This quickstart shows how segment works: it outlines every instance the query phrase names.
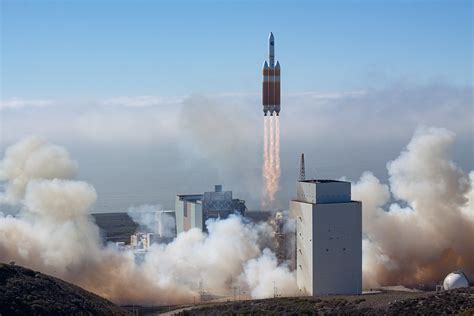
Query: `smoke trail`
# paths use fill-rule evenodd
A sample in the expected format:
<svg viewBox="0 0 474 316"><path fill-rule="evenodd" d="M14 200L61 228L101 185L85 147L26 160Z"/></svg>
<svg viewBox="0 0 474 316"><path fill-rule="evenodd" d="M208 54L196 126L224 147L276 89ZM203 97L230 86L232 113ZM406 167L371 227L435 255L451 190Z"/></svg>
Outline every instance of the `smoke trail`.
<svg viewBox="0 0 474 316"><path fill-rule="evenodd" d="M268 191L269 195L269 200L272 206L275 196L275 148L274 121L274 117L270 115L270 132L269 130L270 136L269 134L270 142L270 148L269 150L270 154L270 158L269 165L270 163L269 174L270 178Z"/></svg>
<svg viewBox="0 0 474 316"><path fill-rule="evenodd" d="M424 128L417 131L403 153L396 159L387 164L389 175L389 185L384 185L370 172L364 173L359 181L352 187L353 197L363 201L363 227L366 238L364 242L364 287L400 284L409 285L438 283L451 271L461 269L472 279L474 275L474 212L473 189L474 171L468 176L451 161L450 149L454 141L454 134L447 130L436 128ZM397 203L390 203L392 195Z"/></svg>
<svg viewBox="0 0 474 316"><path fill-rule="evenodd" d="M199 297L199 283L214 294L231 294L231 280L239 279L241 288L254 295L272 296L273 290L272 281L276 281L279 288L286 288L286 294L296 293L295 276L286 267L274 265L274 255L263 246L273 234L268 224L256 225L244 222L240 217L234 216L224 220L211 220L207 222L208 234L196 229L181 234L167 245L153 245L139 265L131 251L118 252L113 245L103 246L98 229L89 213L96 199L96 190L85 182L66 179L66 174L76 170L76 165L65 149L48 143L38 138L29 138L7 148L5 157L0 163L0 181L4 181L7 192L14 187L18 210L16 217L0 215L0 262L13 262L61 278L121 304L163 304L192 302L194 297ZM270 278L256 280L247 274L264 269Z"/></svg>
<svg viewBox="0 0 474 316"><path fill-rule="evenodd" d="M269 122L268 118L264 115L264 147L262 173L263 181L264 187L263 185L262 200L262 209L267 208L269 204L268 189L268 183L270 182L269 161Z"/></svg>
<svg viewBox="0 0 474 316"><path fill-rule="evenodd" d="M276 191L280 190L279 189L279 181L281 173L280 166L280 129L279 116L275 116L275 177Z"/></svg>
<svg viewBox="0 0 474 316"><path fill-rule="evenodd" d="M264 117L264 160L262 170L264 185L264 189L262 201L262 208L275 208L275 195L279 188L280 168L280 143L279 120L279 116L272 116L268 117Z"/></svg>

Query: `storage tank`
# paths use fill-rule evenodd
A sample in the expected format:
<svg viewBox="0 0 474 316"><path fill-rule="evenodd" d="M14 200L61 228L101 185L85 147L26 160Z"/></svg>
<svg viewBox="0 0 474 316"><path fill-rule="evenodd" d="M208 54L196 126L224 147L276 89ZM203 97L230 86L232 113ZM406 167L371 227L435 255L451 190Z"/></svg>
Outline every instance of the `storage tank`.
<svg viewBox="0 0 474 316"><path fill-rule="evenodd" d="M443 282L443 286L444 290L449 290L459 288L467 287L469 286L469 282L465 274L461 271L454 271L446 276Z"/></svg>

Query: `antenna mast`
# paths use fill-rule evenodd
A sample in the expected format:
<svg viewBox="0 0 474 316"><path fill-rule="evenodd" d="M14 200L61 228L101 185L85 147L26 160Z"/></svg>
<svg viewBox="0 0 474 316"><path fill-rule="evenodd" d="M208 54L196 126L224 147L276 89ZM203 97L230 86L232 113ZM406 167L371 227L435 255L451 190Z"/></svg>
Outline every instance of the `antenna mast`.
<svg viewBox="0 0 474 316"><path fill-rule="evenodd" d="M301 154L300 170L299 177L299 181L304 181L305 179L305 166L304 157L304 153Z"/></svg>

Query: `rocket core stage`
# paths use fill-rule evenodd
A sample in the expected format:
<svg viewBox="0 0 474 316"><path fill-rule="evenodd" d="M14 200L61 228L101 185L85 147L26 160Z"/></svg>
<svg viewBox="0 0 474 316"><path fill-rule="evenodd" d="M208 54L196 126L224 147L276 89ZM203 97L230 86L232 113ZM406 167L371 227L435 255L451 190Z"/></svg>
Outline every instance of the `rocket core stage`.
<svg viewBox="0 0 474 316"><path fill-rule="evenodd" d="M262 101L264 116L270 113L270 117L274 112L278 117L280 110L280 65L278 61L275 63L274 43L275 43L273 34L270 32L269 41L269 60L264 62L262 73L263 73L262 96Z"/></svg>

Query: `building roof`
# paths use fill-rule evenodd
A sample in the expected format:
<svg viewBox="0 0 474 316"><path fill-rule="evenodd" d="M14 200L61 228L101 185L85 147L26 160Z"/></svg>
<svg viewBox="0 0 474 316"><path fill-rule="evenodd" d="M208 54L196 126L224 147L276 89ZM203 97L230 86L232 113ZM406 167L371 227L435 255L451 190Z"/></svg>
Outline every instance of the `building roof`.
<svg viewBox="0 0 474 316"><path fill-rule="evenodd" d="M181 201L182 200L193 202L201 201L203 199L203 195L201 194L184 194L180 195L177 195Z"/></svg>
<svg viewBox="0 0 474 316"><path fill-rule="evenodd" d="M299 182L314 183L350 183L347 181L336 180L322 179L313 179L309 180L299 180Z"/></svg>

